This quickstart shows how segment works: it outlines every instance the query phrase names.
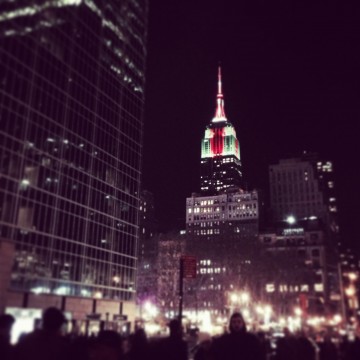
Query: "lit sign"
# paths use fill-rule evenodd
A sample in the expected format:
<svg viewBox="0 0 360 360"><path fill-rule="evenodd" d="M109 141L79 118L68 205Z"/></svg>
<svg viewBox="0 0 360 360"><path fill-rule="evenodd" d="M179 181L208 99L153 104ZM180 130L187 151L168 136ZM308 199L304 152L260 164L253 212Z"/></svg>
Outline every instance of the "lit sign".
<svg viewBox="0 0 360 360"><path fill-rule="evenodd" d="M196 259L194 256L184 255L182 255L180 260L181 262L181 266L182 270L181 270L183 279L184 278L196 278Z"/></svg>
<svg viewBox="0 0 360 360"><path fill-rule="evenodd" d="M302 234L304 233L304 229L302 228L293 228L291 229L284 229L283 231L283 235L295 235Z"/></svg>

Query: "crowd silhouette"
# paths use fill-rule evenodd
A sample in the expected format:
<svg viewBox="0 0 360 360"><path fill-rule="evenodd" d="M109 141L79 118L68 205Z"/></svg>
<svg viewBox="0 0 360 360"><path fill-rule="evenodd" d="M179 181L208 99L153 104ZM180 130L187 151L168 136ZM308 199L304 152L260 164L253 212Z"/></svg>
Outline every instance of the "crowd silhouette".
<svg viewBox="0 0 360 360"><path fill-rule="evenodd" d="M229 329L219 336L212 337L209 335L200 337L195 331L191 339L183 333L181 322L175 318L169 322L169 336L148 339L144 330L140 328L128 336L122 336L114 330L102 330L96 335L86 336L71 334L67 334L63 331L66 319L62 312L56 308L50 307L43 312L41 329L37 329L20 337L16 345L11 344L11 330L15 320L13 316L6 314L0 315L0 360L20 360L24 359L45 360L142 360L146 359L167 360L311 360L360 360L360 323L357 327L353 339L349 341L347 335L340 338L335 337L327 333L313 334L309 335L302 331L294 334L287 328L283 328L283 336L279 336L276 340L268 334L263 332L253 333L247 330L246 324L241 313L235 313L230 317Z"/></svg>

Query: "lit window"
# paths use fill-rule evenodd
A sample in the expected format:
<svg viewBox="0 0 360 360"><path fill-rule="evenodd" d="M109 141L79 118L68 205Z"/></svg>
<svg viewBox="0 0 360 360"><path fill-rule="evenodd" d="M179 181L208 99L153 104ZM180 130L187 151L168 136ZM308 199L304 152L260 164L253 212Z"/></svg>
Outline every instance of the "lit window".
<svg viewBox="0 0 360 360"><path fill-rule="evenodd" d="M21 188L26 189L28 185L29 186L30 185L30 181L27 179L23 179L20 184L21 186Z"/></svg>

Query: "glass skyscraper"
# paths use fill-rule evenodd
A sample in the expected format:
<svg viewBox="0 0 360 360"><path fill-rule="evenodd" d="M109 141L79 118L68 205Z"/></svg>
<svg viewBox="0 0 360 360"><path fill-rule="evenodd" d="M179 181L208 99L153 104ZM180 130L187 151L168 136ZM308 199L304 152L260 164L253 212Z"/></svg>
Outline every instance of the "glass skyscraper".
<svg viewBox="0 0 360 360"><path fill-rule="evenodd" d="M29 0L25 1L1 1L0 9L0 238L12 240L15 245L15 253L10 285L10 291L126 301L134 301L137 257L139 192L141 175L145 60L146 54L147 0Z"/></svg>

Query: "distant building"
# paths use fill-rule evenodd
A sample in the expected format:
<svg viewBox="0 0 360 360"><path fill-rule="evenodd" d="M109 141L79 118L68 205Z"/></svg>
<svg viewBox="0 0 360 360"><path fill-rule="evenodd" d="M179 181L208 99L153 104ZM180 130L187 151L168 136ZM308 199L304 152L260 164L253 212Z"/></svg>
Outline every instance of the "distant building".
<svg viewBox="0 0 360 360"><path fill-rule="evenodd" d="M256 191L250 192L246 192L240 189L232 188L232 192L230 189L225 193L212 196L205 196L194 194L186 200L186 226L187 234L194 236L204 237L211 236L233 236L237 234L244 236L248 235L252 236L258 232L258 221L259 217L258 206L258 195Z"/></svg>
<svg viewBox="0 0 360 360"><path fill-rule="evenodd" d="M185 246L186 246L184 234L177 232L168 232L170 233L159 234L157 237L158 252L157 267L157 303L162 312L166 316L171 318L178 315L179 305L179 290L180 268L180 257L185 254Z"/></svg>
<svg viewBox="0 0 360 360"><path fill-rule="evenodd" d="M264 274L263 285L264 297L271 302L280 314L290 314L294 312L294 308L299 306L302 299L306 299L306 304L302 310L314 314L325 314L337 307L340 300L337 279L336 263L327 243L326 226L318 219L298 221L294 223L281 222L273 224L272 228L267 231L262 231L259 236L260 241L265 247L268 254L267 259L273 262L276 267Z"/></svg>
<svg viewBox="0 0 360 360"><path fill-rule="evenodd" d="M155 213L155 208L154 197L151 192L146 190L142 190L140 195L139 222L139 262L146 254L145 248L147 244L154 236L157 230L157 223Z"/></svg>
<svg viewBox="0 0 360 360"><path fill-rule="evenodd" d="M301 157L284 159L280 160L277 164L270 165L269 170L270 196L271 207L274 221L285 221L289 216L293 216L297 219L302 219L316 217L321 219L330 226L333 232L338 232L337 211L338 211L335 186L333 163L329 160L323 161L315 154L310 154L304 153Z"/></svg>
<svg viewBox="0 0 360 360"><path fill-rule="evenodd" d="M1 239L14 245L11 278L6 290L0 292L0 306L18 316L31 316L23 321L29 322L46 306L58 306L85 331L90 318L97 319L95 328L99 329L100 320L115 321L122 329L117 320L121 314L131 322L135 314L135 288L139 231L138 217L140 198L147 18L148 6L147 1L129 0L38 1L3 1L0 5L0 41L1 63L0 88L0 213ZM5 253L12 253L9 247Z"/></svg>
<svg viewBox="0 0 360 360"><path fill-rule="evenodd" d="M200 181L201 189L199 194L195 193L186 199L186 253L197 257L198 279L187 282L185 307L189 311L195 313L206 312L212 316L229 312L229 292L242 289L249 284L248 270L251 263L251 248L257 245L259 224L259 204L257 191L245 191L242 186L243 182L240 154L240 147L234 127L227 119L225 115L221 73L219 68L218 77L217 104L214 118L206 128L205 134L201 146Z"/></svg>
<svg viewBox="0 0 360 360"><path fill-rule="evenodd" d="M341 309L341 300L338 265L338 251L340 243L339 239L338 212L333 163L328 160L322 160L317 154L304 152L301 156L294 158L282 159L277 163L269 166L270 197L273 222L273 227L280 223L287 224L290 230L284 228L284 232L303 227L303 237L307 238L310 233L310 238L316 236L313 232L307 230L309 225L320 224L322 243L318 249L314 249L314 245L307 241L303 242L303 249L299 249L299 253L305 252L306 256L320 251L320 257L324 260L319 262L321 269L316 270L319 281L315 284L316 289L309 290L306 295L303 290L304 295L309 296L323 303L323 311ZM291 237L277 236L276 246L272 247L273 251L281 250L292 251L293 247ZM306 262L318 265L318 261L312 257L306 259L303 268L304 274L309 272L309 267ZM283 248L279 247L279 243L283 243ZM267 238L262 232L262 239ZM323 290L319 291L321 282ZM312 295L311 291L316 291Z"/></svg>
<svg viewBox="0 0 360 360"><path fill-rule="evenodd" d="M154 299L157 295L157 275L158 240L156 237L157 224L155 214L155 210L154 197L152 193L146 190L142 190L140 199L139 226L140 230L139 237L138 273L137 276L137 300L139 305L147 299Z"/></svg>
<svg viewBox="0 0 360 360"><path fill-rule="evenodd" d="M352 249L341 246L340 248L339 263L339 271L341 274L341 279L340 283L342 284L343 290L342 294L343 298L343 311L348 318L356 317L360 317L360 263L359 259L355 254Z"/></svg>

